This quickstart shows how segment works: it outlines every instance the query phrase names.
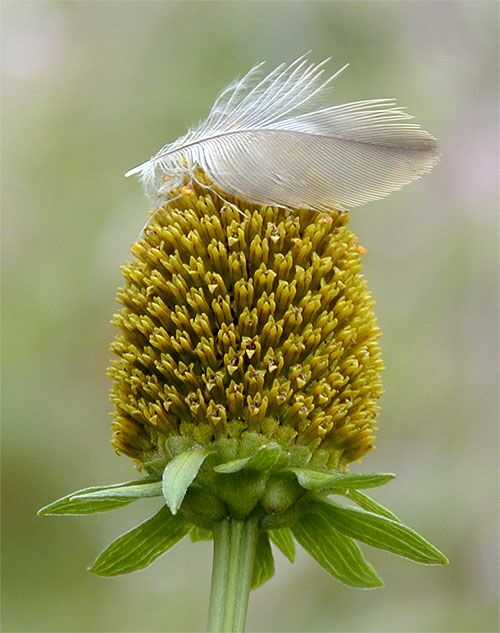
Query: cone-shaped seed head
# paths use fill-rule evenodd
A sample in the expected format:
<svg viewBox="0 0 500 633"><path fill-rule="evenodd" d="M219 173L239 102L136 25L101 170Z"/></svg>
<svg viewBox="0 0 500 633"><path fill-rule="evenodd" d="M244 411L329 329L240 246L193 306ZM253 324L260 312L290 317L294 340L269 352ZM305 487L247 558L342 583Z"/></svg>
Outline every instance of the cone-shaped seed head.
<svg viewBox="0 0 500 633"><path fill-rule="evenodd" d="M114 380L112 395L115 411L113 443L117 451L142 462L164 457L169 439L180 435L192 444L207 446L221 438L242 438L251 431L289 448L300 447L312 456L316 452L329 455L324 464L335 468L362 457L372 446L381 387L380 374L382 364L377 340L380 334L373 311L373 301L361 272L360 245L346 225L349 215L342 213L327 214L252 206L237 200L238 209L196 187L183 187L181 197L155 212L142 237L131 247L135 260L123 268L126 283L117 296L123 307L114 320L121 332L111 347L118 358L109 372Z"/></svg>

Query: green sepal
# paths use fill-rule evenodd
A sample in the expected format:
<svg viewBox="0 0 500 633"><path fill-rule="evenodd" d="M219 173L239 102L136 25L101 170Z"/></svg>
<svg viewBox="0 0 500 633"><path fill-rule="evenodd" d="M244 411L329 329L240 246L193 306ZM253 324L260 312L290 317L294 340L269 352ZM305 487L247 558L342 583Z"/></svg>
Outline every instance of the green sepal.
<svg viewBox="0 0 500 633"><path fill-rule="evenodd" d="M285 527L285 528L272 529L268 531L270 539L280 550L291 563L295 563L296 550L292 532L290 529Z"/></svg>
<svg viewBox="0 0 500 633"><path fill-rule="evenodd" d="M173 515L176 514L181 505L187 490L196 477L201 466L206 457L209 455L209 451L203 450L191 450L179 454L167 464L163 473L162 484L163 493L166 503Z"/></svg>
<svg viewBox="0 0 500 633"><path fill-rule="evenodd" d="M240 520L244 520L255 508L259 501L264 496L268 474L253 470L244 470L233 473L216 473L215 479L213 483L216 493L225 503L231 516Z"/></svg>
<svg viewBox="0 0 500 633"><path fill-rule="evenodd" d="M40 515L54 516L69 515L78 516L106 512L133 502L135 498L126 498L122 496L119 498L110 498L106 497L102 498L83 498L82 495L92 494L97 492L140 485L151 482L151 479L147 478L142 480L137 480L104 486L95 486L82 489L69 494L41 508L37 514Z"/></svg>
<svg viewBox="0 0 500 633"><path fill-rule="evenodd" d="M449 562L446 556L424 538L410 528L399 522L389 519L384 516L353 507L345 506L329 500L324 500L316 502L313 507L315 512L331 524L338 530L349 536L364 542L374 547L386 550L403 557L424 564L445 564Z"/></svg>
<svg viewBox="0 0 500 633"><path fill-rule="evenodd" d="M383 586L383 582L374 569L365 559L359 547L355 541L332 527L324 516L313 511L302 516L291 528L296 539L313 558L335 578L344 584L359 588L373 588Z"/></svg>
<svg viewBox="0 0 500 633"><path fill-rule="evenodd" d="M237 472L246 469L262 472L269 470L277 464L282 456L282 449L278 444L270 443L259 448L255 454L249 457L239 459L224 463L214 467L215 472L228 474Z"/></svg>
<svg viewBox="0 0 500 633"><path fill-rule="evenodd" d="M362 508L368 511L385 517L397 522L401 522L397 516L389 510L365 494L357 490L348 490L343 494L349 499L353 501Z"/></svg>
<svg viewBox="0 0 500 633"><path fill-rule="evenodd" d="M101 576L114 576L129 573L146 567L181 540L190 529L190 524L180 515L172 515L167 507L163 506L158 513L140 525L124 534L108 546L98 557L89 571Z"/></svg>
<svg viewBox="0 0 500 633"><path fill-rule="evenodd" d="M147 482L136 485L125 486L114 488L108 488L88 493L74 495L71 499L117 499L130 498L135 499L156 497L162 495L162 481L157 481L155 482Z"/></svg>
<svg viewBox="0 0 500 633"><path fill-rule="evenodd" d="M204 529L197 526L194 526L190 529L189 534L190 538L193 543L203 541L209 541L213 540L213 531Z"/></svg>
<svg viewBox="0 0 500 633"><path fill-rule="evenodd" d="M292 468L289 470L295 474L300 485L307 490L341 490L363 488L370 488L382 485L393 479L396 475L389 473L370 473L358 474L326 473L300 468Z"/></svg>
<svg viewBox="0 0 500 633"><path fill-rule="evenodd" d="M258 538L252 577L251 588L254 590L269 580L275 574L274 560L270 543L267 531L261 531Z"/></svg>

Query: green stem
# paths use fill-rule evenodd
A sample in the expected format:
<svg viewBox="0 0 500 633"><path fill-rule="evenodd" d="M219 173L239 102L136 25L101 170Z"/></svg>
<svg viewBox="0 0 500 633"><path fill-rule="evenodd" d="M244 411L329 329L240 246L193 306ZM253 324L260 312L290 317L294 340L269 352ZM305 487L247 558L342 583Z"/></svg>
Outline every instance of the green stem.
<svg viewBox="0 0 500 633"><path fill-rule="evenodd" d="M250 517L243 521L232 519L226 519L218 524L214 530L214 552L208 623L208 633L242 633L245 629L246 617L258 536L258 517Z"/></svg>

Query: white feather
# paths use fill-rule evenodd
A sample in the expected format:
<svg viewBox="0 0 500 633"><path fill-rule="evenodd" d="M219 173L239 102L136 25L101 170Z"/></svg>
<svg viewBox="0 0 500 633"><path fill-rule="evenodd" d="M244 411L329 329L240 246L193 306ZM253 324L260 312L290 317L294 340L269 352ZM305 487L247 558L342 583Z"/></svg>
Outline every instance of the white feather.
<svg viewBox="0 0 500 633"><path fill-rule="evenodd" d="M330 60L311 65L303 56L288 65L282 64L264 76L260 64L225 89L215 102L206 120L172 143L164 146L148 161L128 171L125 175L139 174L147 197L156 204L188 178L196 181L195 170L200 167L220 190L255 203L325 211L353 207L384 196L421 176L437 163L440 156L436 140L418 125L409 122L413 117L395 105L394 99L374 99L315 109L332 81L345 67L325 79L323 66Z"/></svg>

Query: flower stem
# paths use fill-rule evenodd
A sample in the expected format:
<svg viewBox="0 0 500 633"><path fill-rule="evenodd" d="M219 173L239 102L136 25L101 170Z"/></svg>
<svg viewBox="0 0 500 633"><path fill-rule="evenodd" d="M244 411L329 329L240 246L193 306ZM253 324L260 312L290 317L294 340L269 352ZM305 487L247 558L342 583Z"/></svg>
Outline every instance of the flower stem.
<svg viewBox="0 0 500 633"><path fill-rule="evenodd" d="M245 629L248 602L251 585L258 534L258 517L250 517L242 521L229 518L219 523L214 530L214 552L208 623L208 633L242 633Z"/></svg>

